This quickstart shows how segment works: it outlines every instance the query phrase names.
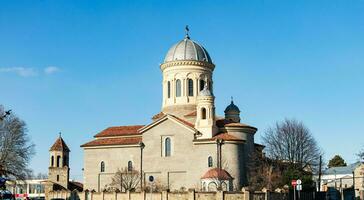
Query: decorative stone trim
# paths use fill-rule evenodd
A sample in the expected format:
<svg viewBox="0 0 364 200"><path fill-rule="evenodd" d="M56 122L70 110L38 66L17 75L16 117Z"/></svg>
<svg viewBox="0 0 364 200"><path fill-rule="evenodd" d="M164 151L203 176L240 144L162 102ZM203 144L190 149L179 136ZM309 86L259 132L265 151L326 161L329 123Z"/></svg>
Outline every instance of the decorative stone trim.
<svg viewBox="0 0 364 200"><path fill-rule="evenodd" d="M212 71L215 67L215 65L211 63L201 61L187 60L179 60L175 61L172 61L164 63L160 65L161 70L163 70L167 68L172 66L187 65L193 65L207 67L211 69Z"/></svg>

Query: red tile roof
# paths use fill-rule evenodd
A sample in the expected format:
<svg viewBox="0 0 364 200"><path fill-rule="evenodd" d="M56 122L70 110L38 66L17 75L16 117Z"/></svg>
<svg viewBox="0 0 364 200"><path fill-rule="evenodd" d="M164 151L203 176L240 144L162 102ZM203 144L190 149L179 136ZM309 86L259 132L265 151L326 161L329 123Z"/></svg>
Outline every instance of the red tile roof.
<svg viewBox="0 0 364 200"><path fill-rule="evenodd" d="M119 145L126 145L137 144L142 141L142 137L122 137L120 138L104 138L96 139L80 146L83 147L87 147L100 146Z"/></svg>
<svg viewBox="0 0 364 200"><path fill-rule="evenodd" d="M216 135L212 138L212 140L221 139L227 141L241 141L242 139L237 138L237 137L227 133L220 133Z"/></svg>
<svg viewBox="0 0 364 200"><path fill-rule="evenodd" d="M187 117L190 117L197 116L197 111L194 111L185 115L183 116Z"/></svg>
<svg viewBox="0 0 364 200"><path fill-rule="evenodd" d="M251 126L246 124L233 122L233 121L225 119L218 119L220 120L216 120L216 125L221 128L224 127L242 127L254 129L258 130L257 129L257 128Z"/></svg>
<svg viewBox="0 0 364 200"><path fill-rule="evenodd" d="M166 113L161 112L157 114L152 117L152 120L156 120L161 118L166 115L164 114Z"/></svg>
<svg viewBox="0 0 364 200"><path fill-rule="evenodd" d="M222 169L216 168L214 168L209 170L200 178L202 179L213 178L213 179L228 180L233 179L231 175L226 171Z"/></svg>
<svg viewBox="0 0 364 200"><path fill-rule="evenodd" d="M131 126L120 126L110 127L102 131L94 136L95 137L104 137L117 136L121 136L136 135L141 134L137 131L145 125L133 125Z"/></svg>
<svg viewBox="0 0 364 200"><path fill-rule="evenodd" d="M55 141L55 142L50 149L50 151L63 151L70 152L70 150L64 141L61 136Z"/></svg>

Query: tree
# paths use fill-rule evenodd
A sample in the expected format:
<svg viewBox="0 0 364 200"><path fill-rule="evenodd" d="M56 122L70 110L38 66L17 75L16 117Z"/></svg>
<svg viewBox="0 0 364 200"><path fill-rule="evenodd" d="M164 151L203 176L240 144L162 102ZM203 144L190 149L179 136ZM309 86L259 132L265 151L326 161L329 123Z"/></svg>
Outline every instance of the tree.
<svg viewBox="0 0 364 200"><path fill-rule="evenodd" d="M358 156L360 161L364 162L364 149L360 151L357 155Z"/></svg>
<svg viewBox="0 0 364 200"><path fill-rule="evenodd" d="M22 179L29 177L31 170L28 168L30 160L34 153L34 146L31 142L27 134L27 130L25 122L18 118L18 117L11 113L6 115L2 120L0 120L0 176L11 177ZM0 109L0 116L5 116L1 113L3 113Z"/></svg>
<svg viewBox="0 0 364 200"><path fill-rule="evenodd" d="M301 122L291 119L286 119L282 122L277 122L274 127L269 127L262 138L262 140L266 146L265 151L268 158L276 162L280 162L285 169L282 179L283 183L290 185L290 180L300 175L313 174L319 166L319 158L322 153L320 150L316 141L307 127Z"/></svg>
<svg viewBox="0 0 364 200"><path fill-rule="evenodd" d="M121 191L133 191L139 186L140 180L140 174L138 171L134 170L129 171L127 167L123 169L118 169L114 176L110 185L112 187Z"/></svg>
<svg viewBox="0 0 364 200"><path fill-rule="evenodd" d="M343 158L339 155L336 155L329 161L328 166L329 168L334 167L340 167L347 166L347 165Z"/></svg>

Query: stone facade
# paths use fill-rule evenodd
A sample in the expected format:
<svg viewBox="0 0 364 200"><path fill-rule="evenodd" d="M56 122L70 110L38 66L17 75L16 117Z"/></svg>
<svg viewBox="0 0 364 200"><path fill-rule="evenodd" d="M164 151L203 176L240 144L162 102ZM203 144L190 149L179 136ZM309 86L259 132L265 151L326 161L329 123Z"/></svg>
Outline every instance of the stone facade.
<svg viewBox="0 0 364 200"><path fill-rule="evenodd" d="M222 170L231 176L231 180L223 180L230 184L226 190L239 190L247 184L247 164L249 160L249 155L255 151L254 135L258 129L240 122L240 111L232 101L225 111L225 117L219 117L215 112L213 89L213 73L215 66L207 52L202 46L195 42L187 35L184 39L172 47L168 52L164 62L160 67L163 75L162 86L163 95L161 112L153 117L153 121L146 125L139 125L110 127L95 135L95 139L81 146L84 150L84 189L93 190L100 192L110 187L111 180L117 170L132 166L132 169L142 173L142 182L139 187L147 184L147 177L153 176L158 183L168 190L180 190L184 188L193 188L197 190L206 190L201 179L210 169ZM215 177L208 176L208 180L218 182L221 177L218 172Z"/></svg>

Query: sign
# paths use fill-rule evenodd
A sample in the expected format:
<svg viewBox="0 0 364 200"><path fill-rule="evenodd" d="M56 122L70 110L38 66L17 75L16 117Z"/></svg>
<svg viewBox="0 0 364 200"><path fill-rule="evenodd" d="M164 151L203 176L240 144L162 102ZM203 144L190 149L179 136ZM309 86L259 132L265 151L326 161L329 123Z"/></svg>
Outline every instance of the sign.
<svg viewBox="0 0 364 200"><path fill-rule="evenodd" d="M299 179L296 181L297 185L301 185L302 183L303 182Z"/></svg>
<svg viewBox="0 0 364 200"><path fill-rule="evenodd" d="M296 188L297 191L301 191L302 189L302 185L297 185Z"/></svg>
<svg viewBox="0 0 364 200"><path fill-rule="evenodd" d="M154 181L154 177L153 176L149 176L149 181L152 182Z"/></svg>
<svg viewBox="0 0 364 200"><path fill-rule="evenodd" d="M297 184L297 181L296 180L292 180L291 183L291 184L294 188Z"/></svg>

